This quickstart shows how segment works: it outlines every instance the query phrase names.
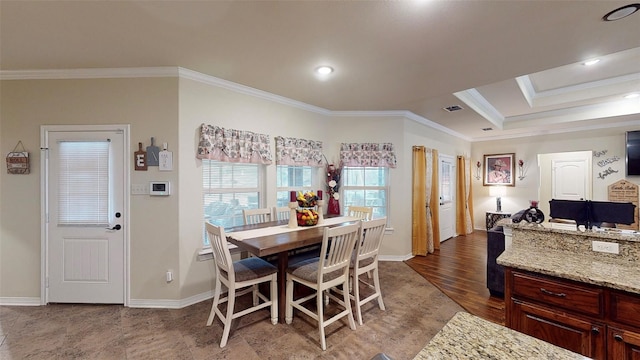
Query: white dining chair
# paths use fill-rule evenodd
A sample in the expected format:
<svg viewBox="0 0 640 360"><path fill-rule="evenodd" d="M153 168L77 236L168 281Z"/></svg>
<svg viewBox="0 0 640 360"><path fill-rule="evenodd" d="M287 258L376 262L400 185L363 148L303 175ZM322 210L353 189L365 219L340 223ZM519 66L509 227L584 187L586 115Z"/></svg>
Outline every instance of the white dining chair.
<svg viewBox="0 0 640 360"><path fill-rule="evenodd" d="M364 304L376 299L380 309L384 311L385 307L382 297L379 278L378 259L379 248L383 238L386 225L387 217L377 219L368 221L361 221L362 237L357 243L350 265L350 272L352 291L350 298L354 300L357 317L359 325L363 325L361 309ZM361 300L359 288L359 282L373 290L372 294ZM368 274L367 281L360 277L365 273Z"/></svg>
<svg viewBox="0 0 640 360"><path fill-rule="evenodd" d="M247 225L256 224L271 221L272 217L272 210L268 208L258 208L256 209L243 209L244 224Z"/></svg>
<svg viewBox="0 0 640 360"><path fill-rule="evenodd" d="M297 309L318 322L318 326L322 351L326 350L325 327L346 316L351 329L355 331L355 325L348 293L344 293L341 299L328 292L330 288L342 285L346 290L349 285L349 266L352 253L361 232L360 221L358 223L330 228L324 228L321 250L319 257L306 260L296 263L288 267L286 277L286 309L285 320L287 324L291 324L293 317L293 308ZM325 321L323 295L326 291L331 299L335 301L345 309ZM293 298L295 282L315 291L311 294L297 299ZM316 314L302 304L316 297Z"/></svg>
<svg viewBox="0 0 640 360"><path fill-rule="evenodd" d="M288 220L290 217L291 209L288 207L278 207L274 206L272 210L272 214L271 217L274 221L277 220Z"/></svg>
<svg viewBox="0 0 640 360"><path fill-rule="evenodd" d="M349 206L347 213L347 216L356 217L363 220L371 220L373 216L373 208L371 207L357 206Z"/></svg>
<svg viewBox="0 0 640 360"><path fill-rule="evenodd" d="M254 257L233 261L229 250L224 229L206 222L206 229L212 247L216 269L216 277L213 303L207 323L207 327L211 325L216 315L220 318L224 326L220 347L226 346L230 332L231 324L234 319L269 306L271 322L275 325L278 321L277 268L268 262L258 257ZM235 298L252 292L253 306L238 312L234 312ZM270 299L260 292L258 286L262 283L270 283ZM221 299L222 284L227 288L227 295ZM225 314L220 310L219 305L227 302Z"/></svg>

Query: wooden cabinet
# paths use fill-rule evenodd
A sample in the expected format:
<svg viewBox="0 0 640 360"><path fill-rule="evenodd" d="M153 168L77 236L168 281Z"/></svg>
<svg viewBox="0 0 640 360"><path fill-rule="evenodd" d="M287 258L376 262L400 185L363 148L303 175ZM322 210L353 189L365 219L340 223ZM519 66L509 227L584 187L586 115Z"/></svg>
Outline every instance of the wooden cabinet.
<svg viewBox="0 0 640 360"><path fill-rule="evenodd" d="M609 326L608 329L607 339L608 343L607 349L608 355L608 359L617 359L640 360L640 333L617 328L613 326Z"/></svg>
<svg viewBox="0 0 640 360"><path fill-rule="evenodd" d="M596 359L640 359L640 296L624 292L544 275L507 268L505 278L506 285L505 292L506 325L516 330L589 357Z"/></svg>

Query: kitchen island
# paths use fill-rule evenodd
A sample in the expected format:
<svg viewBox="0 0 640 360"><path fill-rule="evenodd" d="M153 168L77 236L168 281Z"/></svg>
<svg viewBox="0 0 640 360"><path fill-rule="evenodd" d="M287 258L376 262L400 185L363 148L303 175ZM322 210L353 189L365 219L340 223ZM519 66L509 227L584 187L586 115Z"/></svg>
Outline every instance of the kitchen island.
<svg viewBox="0 0 640 360"><path fill-rule="evenodd" d="M559 360L570 359L588 359L588 358L497 324L488 321L465 312L459 312L445 325L417 355L413 360L458 359L494 359L498 360L531 359L555 359Z"/></svg>
<svg viewBox="0 0 640 360"><path fill-rule="evenodd" d="M581 231L565 227L555 228L551 224L539 225L521 223L517 224L503 224L512 230L512 243L496 261L505 267L505 323L509 327L595 359L623 359L630 353L640 354L640 234L631 231L599 230ZM605 250L610 252L593 251L594 249Z"/></svg>

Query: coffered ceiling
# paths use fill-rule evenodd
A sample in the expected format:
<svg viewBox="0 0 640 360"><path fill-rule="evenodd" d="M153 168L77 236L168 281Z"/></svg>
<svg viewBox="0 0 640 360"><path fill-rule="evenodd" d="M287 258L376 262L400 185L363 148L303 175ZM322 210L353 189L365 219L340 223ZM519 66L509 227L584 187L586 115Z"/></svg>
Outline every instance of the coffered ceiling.
<svg viewBox="0 0 640 360"><path fill-rule="evenodd" d="M627 1L230 1L39 1L0 1L0 78L37 77L38 71L67 69L130 68L177 66L267 92L337 113L408 113L412 118L472 141L581 130L616 132L640 129L640 98L627 99L623 96L640 92L640 12L616 21L602 21L602 17L611 10L631 3ZM312 71L319 65L330 65L335 71L323 78ZM599 64L585 67L584 60L599 58ZM455 105L463 109L451 112L442 109Z"/></svg>

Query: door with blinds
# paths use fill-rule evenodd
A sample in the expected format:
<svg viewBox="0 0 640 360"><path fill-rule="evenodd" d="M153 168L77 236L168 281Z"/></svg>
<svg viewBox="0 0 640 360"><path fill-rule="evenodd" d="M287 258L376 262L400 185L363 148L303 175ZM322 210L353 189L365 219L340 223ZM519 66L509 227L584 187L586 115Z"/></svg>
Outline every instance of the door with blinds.
<svg viewBox="0 0 640 360"><path fill-rule="evenodd" d="M42 129L45 185L44 223L45 229L46 258L45 262L46 276L45 286L46 302L125 304L126 249L125 192L126 177L125 140L128 136L128 128L121 126L49 126Z"/></svg>

